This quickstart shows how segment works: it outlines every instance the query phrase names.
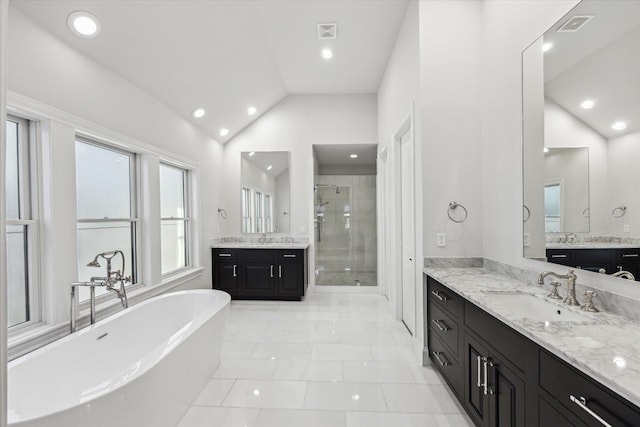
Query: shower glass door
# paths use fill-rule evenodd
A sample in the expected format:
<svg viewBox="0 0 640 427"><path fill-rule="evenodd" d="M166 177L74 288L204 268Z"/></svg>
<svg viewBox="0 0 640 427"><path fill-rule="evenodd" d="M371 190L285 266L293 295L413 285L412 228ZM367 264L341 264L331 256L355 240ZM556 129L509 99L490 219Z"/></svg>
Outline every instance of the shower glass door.
<svg viewBox="0 0 640 427"><path fill-rule="evenodd" d="M363 177L350 177L351 185L315 185L315 234L316 256L316 285L373 286L377 285L376 264L376 247L375 234L376 230L375 211L375 175L367 180ZM364 184L373 182L374 187L368 188Z"/></svg>

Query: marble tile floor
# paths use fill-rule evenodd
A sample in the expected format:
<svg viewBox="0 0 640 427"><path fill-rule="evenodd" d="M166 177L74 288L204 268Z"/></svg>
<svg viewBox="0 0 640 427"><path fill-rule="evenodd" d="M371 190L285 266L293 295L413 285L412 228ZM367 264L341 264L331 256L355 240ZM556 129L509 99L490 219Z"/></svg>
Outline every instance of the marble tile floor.
<svg viewBox="0 0 640 427"><path fill-rule="evenodd" d="M230 307L220 365L209 382L184 416L177 427L383 427L466 427L472 424L433 368L421 366L413 345L413 340L403 324L392 318L387 300L379 295L311 294L301 302L233 301Z"/></svg>

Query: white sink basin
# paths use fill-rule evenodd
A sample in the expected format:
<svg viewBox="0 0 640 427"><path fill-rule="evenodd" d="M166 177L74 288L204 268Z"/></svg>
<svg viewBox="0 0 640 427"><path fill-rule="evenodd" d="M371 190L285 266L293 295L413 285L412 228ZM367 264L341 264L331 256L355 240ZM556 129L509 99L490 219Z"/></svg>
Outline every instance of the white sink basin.
<svg viewBox="0 0 640 427"><path fill-rule="evenodd" d="M571 322L582 321L593 321L593 318L585 314L571 310L561 305L556 304L543 299L536 296L524 293L506 293L496 292L491 294L492 304L501 312L506 312L513 317L518 318L529 319L535 321L567 321Z"/></svg>

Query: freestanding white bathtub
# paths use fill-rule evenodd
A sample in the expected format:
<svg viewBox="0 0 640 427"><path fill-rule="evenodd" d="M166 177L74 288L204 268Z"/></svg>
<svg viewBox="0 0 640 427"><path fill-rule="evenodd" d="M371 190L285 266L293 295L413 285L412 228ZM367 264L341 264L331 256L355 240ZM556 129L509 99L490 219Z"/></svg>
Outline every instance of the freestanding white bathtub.
<svg viewBox="0 0 640 427"><path fill-rule="evenodd" d="M207 382L219 363L225 322L230 300L229 294L214 290L192 290L162 295L143 302L11 362L8 366L8 420L11 427L70 427L79 426L102 427L175 427L189 406Z"/></svg>

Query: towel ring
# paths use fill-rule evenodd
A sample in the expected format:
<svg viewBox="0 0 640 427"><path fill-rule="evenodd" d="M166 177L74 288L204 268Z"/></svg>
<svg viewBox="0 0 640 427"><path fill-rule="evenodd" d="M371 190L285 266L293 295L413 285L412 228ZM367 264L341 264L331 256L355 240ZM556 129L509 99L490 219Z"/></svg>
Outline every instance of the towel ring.
<svg viewBox="0 0 640 427"><path fill-rule="evenodd" d="M448 218L452 221L456 223L460 223L464 222L467 218L468 214L467 209L462 205L454 201L453 201L449 203L449 206L447 212ZM458 220L454 219L451 214L453 210L454 210L459 207L464 210L464 216L462 219Z"/></svg>
<svg viewBox="0 0 640 427"><path fill-rule="evenodd" d="M612 216L615 218L619 218L625 215L627 207L624 205L620 205L622 206L617 207L612 210Z"/></svg>
<svg viewBox="0 0 640 427"><path fill-rule="evenodd" d="M227 218L227 213L224 209L220 208L218 208L217 211L219 215L221 218L226 220Z"/></svg>
<svg viewBox="0 0 640 427"><path fill-rule="evenodd" d="M527 222L529 219L531 214L529 208L525 205L523 203L523 222Z"/></svg>
<svg viewBox="0 0 640 427"><path fill-rule="evenodd" d="M587 209L584 209L582 213L585 218L589 218L590 216L590 208L585 208Z"/></svg>

